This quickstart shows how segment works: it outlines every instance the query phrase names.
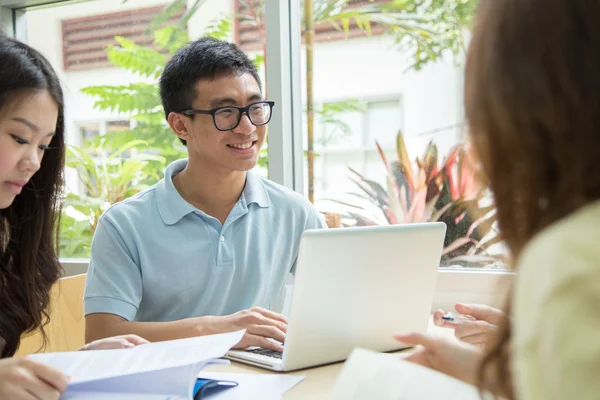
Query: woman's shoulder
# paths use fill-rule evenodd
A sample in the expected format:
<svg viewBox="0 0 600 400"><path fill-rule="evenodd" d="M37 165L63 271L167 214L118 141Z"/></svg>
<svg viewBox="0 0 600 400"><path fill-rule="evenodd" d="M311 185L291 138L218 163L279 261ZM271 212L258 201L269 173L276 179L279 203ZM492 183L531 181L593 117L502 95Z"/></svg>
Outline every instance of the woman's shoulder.
<svg viewBox="0 0 600 400"><path fill-rule="evenodd" d="M524 250L521 259L522 264L531 262L531 259L546 261L563 261L571 259L587 259L594 261L593 265L600 265L600 244L597 238L600 227L600 200L582 208L552 225L533 238Z"/></svg>
<svg viewBox="0 0 600 400"><path fill-rule="evenodd" d="M579 210L549 227L532 239L526 247L517 263L519 279L522 285L529 288L534 284L539 293L547 293L562 284L588 277L600 276L600 243L597 238L600 231L600 202L595 202Z"/></svg>

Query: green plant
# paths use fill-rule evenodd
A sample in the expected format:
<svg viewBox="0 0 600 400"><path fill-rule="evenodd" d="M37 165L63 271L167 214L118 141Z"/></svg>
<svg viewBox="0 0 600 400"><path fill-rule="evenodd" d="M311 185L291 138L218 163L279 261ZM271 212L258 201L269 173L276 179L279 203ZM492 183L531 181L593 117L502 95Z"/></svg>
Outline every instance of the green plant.
<svg viewBox="0 0 600 400"><path fill-rule="evenodd" d="M83 88L81 92L95 99L94 108L101 110L106 110L124 115L137 123L131 131L118 132L105 135L101 139L116 149L134 140L144 140L147 144L147 152L161 155L169 162L186 157L185 148L166 124L158 88L158 80L167 62L168 58L188 43L187 22L205 1L197 0L174 25L162 26L171 16L186 7L187 1L175 0L158 13L148 27L148 34L155 38L151 46L136 45L133 41L119 36L115 37L117 44L107 48L107 56L113 66L124 69L140 77L140 81L120 86L103 85ZM222 39L228 37L233 27L232 17L227 15L210 23L205 30L204 35Z"/></svg>
<svg viewBox="0 0 600 400"><path fill-rule="evenodd" d="M367 35L371 35L373 25L382 28L385 34L393 37L397 45L410 54L409 69L420 70L426 65L437 61L449 52L457 55L465 50L465 34L471 26L478 0L399 0L355 6L348 0L305 0L302 26L304 30L303 35L306 48L307 116L307 131L308 197L312 200L314 196L314 136L313 113L315 109L312 99L312 81L314 34L314 23L328 23L349 36L350 28L353 24ZM240 1L246 11L237 15L242 24L252 25L258 32L264 57L266 47L265 6L264 0Z"/></svg>
<svg viewBox="0 0 600 400"><path fill-rule="evenodd" d="M397 160L389 162L381 146L377 143L378 150L387 170L385 188L377 182L368 179L352 169L353 180L360 189L360 193L349 193L350 197L359 201L333 200L344 207L343 220L345 225L359 226L440 221L446 223L447 229L443 253L443 262L448 262L456 257L478 255L485 255L488 247L500 240L494 230L495 216L495 207L491 204L485 204L488 199L487 188L479 184L477 179L478 171L469 144L461 144L452 149L440 166L437 146L430 141L423 156L415 160L415 168L410 160L402 134L400 132L397 136ZM375 209L384 218L378 217Z"/></svg>
<svg viewBox="0 0 600 400"><path fill-rule="evenodd" d="M61 217L60 244L59 254L63 257L88 257L92 238L100 217L110 205L123 200L145 189L160 178L155 174L164 168L166 161L162 156L135 152L145 149L146 142L137 139L117 149L112 148L107 142L100 141L100 145L94 148L101 154L97 157L92 157L87 150L68 145L66 166L76 171L80 182L83 187L82 193L67 193L64 200L64 210ZM134 150L133 155L124 156Z"/></svg>
<svg viewBox="0 0 600 400"><path fill-rule="evenodd" d="M61 215L60 225L59 250L60 257L71 258L86 258L90 256L92 236L89 221L82 215L77 215L78 213L65 205L65 209Z"/></svg>

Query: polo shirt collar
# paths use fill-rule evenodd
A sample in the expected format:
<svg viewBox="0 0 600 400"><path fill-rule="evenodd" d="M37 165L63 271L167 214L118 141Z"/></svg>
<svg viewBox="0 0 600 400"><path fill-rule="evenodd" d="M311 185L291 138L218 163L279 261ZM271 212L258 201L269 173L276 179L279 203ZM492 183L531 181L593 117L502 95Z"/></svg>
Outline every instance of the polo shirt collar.
<svg viewBox="0 0 600 400"><path fill-rule="evenodd" d="M157 184L156 191L157 207L163 221L166 225L172 225L176 223L186 215L195 211L197 209L185 200L179 193L175 187L173 181L173 176L182 171L187 165L187 158L175 161L168 165L165 171L164 179Z"/></svg>
<svg viewBox="0 0 600 400"><path fill-rule="evenodd" d="M173 184L173 176L182 171L187 165L187 159L182 159L173 162L166 168L164 178L156 185L156 195L158 211L163 221L166 225L171 225L175 224L185 216L198 210L181 196ZM254 203L263 208L270 206L270 201L267 190L261 177L252 171L248 171L245 186L242 195L247 205Z"/></svg>
<svg viewBox="0 0 600 400"><path fill-rule="evenodd" d="M254 171L250 170L247 173L246 183L242 195L245 199L248 205L253 203L257 204L260 208L265 208L270 206L270 200L264 183L262 178Z"/></svg>

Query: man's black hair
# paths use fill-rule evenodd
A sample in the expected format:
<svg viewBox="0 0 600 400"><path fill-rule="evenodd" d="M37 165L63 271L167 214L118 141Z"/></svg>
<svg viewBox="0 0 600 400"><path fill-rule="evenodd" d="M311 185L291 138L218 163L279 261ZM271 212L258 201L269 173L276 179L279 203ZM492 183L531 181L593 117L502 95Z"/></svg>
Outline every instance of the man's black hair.
<svg viewBox="0 0 600 400"><path fill-rule="evenodd" d="M194 88L196 82L203 79L214 80L217 75L224 74L241 75L249 72L256 80L262 91L262 85L257 68L247 55L234 44L209 37L203 37L179 49L167 64L160 78L160 95L166 118L172 112L181 112L192 107L192 103L198 94ZM180 139L185 146L186 140Z"/></svg>

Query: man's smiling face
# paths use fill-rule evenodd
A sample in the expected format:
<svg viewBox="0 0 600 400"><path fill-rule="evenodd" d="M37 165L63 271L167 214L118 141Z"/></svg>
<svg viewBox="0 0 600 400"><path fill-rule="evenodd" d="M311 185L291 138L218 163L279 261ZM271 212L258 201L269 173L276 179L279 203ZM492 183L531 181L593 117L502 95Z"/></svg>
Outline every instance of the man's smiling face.
<svg viewBox="0 0 600 400"><path fill-rule="evenodd" d="M247 115L243 114L238 126L228 131L221 131L215 126L212 115L202 114L191 117L183 116L183 121L185 125L185 132L177 135L182 139L186 140L190 159L197 158L204 164L221 170L238 171L247 171L255 167L266 136L266 125L256 126L251 123ZM224 106L231 106L244 107L250 104L263 100L259 84L251 74L247 73L241 75L221 74L211 80L199 80L194 86L196 97L190 107L196 110L210 110Z"/></svg>

